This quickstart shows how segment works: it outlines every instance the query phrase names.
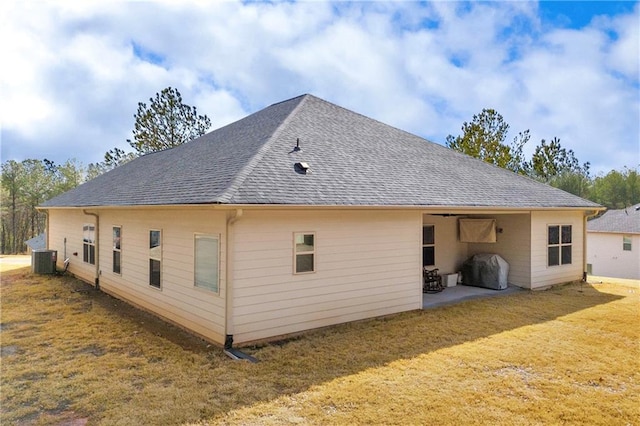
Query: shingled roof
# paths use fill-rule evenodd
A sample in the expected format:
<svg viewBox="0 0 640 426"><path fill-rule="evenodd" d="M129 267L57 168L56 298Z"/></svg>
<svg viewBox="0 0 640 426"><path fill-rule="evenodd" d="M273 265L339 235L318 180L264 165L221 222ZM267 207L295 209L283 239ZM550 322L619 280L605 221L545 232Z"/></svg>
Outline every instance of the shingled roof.
<svg viewBox="0 0 640 426"><path fill-rule="evenodd" d="M573 207L589 209L599 205L475 159L310 95L303 95L271 106L180 146L140 157L46 202L41 207L80 207L201 204L250 204L340 206L411 206L537 208Z"/></svg>
<svg viewBox="0 0 640 426"><path fill-rule="evenodd" d="M636 234L640 234L640 204L623 209L615 210L610 210L606 212L601 216L588 222L587 229L590 232L617 233Z"/></svg>

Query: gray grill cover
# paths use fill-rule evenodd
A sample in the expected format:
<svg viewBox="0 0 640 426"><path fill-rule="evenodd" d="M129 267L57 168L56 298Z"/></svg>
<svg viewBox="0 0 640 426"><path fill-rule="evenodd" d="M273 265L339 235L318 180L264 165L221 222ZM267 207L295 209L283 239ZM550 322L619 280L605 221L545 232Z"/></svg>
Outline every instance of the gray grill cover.
<svg viewBox="0 0 640 426"><path fill-rule="evenodd" d="M509 265L503 258L496 254L477 254L465 261L462 267L462 284L467 285L487 288L491 289L502 290L507 288L507 280L509 269Z"/></svg>

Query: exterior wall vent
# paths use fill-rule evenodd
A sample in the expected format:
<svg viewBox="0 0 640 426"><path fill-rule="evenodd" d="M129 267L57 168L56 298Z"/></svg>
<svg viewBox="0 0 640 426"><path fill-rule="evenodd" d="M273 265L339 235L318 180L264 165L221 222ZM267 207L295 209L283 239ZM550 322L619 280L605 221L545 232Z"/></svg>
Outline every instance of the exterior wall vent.
<svg viewBox="0 0 640 426"><path fill-rule="evenodd" d="M304 162L296 162L294 166L296 172L300 174L309 174L310 172L310 167L308 163Z"/></svg>

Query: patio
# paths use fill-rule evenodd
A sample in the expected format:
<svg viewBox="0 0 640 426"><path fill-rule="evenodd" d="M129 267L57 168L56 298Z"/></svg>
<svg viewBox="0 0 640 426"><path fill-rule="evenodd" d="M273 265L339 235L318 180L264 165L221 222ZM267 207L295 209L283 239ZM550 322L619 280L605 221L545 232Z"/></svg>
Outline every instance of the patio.
<svg viewBox="0 0 640 426"><path fill-rule="evenodd" d="M501 290L496 290L471 286L461 285L456 285L451 287L447 287L442 291L438 293L423 293L423 309L427 309L445 305L453 304L468 300L481 298L502 296L519 292L526 291L526 289L509 285L507 289Z"/></svg>

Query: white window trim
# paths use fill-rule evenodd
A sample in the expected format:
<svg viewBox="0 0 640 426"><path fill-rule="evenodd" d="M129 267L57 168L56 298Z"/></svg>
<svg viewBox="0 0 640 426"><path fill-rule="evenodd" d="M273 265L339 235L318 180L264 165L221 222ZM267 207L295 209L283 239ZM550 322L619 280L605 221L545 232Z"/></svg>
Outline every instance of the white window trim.
<svg viewBox="0 0 640 426"><path fill-rule="evenodd" d="M546 251L547 263L546 261L547 268L553 268L567 266L573 264L573 224L566 223L564 224L547 224L546 243ZM549 238L549 227L555 227L559 227L558 244L549 244L548 240ZM558 247L558 265L549 265L549 247ZM571 247L572 258L570 263L562 263L562 247L567 247L567 245ZM571 236L571 243L562 243L562 228L567 226L571 228L572 235Z"/></svg>
<svg viewBox="0 0 640 426"><path fill-rule="evenodd" d="M220 276L221 254L220 250L221 246L221 238L220 234L213 234L195 233L193 241L194 241L194 253L193 257L194 261L193 268L193 287L199 291L207 292L207 294L211 294L220 295ZM196 261L197 257L196 248L196 240L199 238L208 238L215 239L217 243L217 275L216 290L213 290L207 287L198 286L196 282L196 274L197 268Z"/></svg>
<svg viewBox="0 0 640 426"><path fill-rule="evenodd" d="M83 263L85 263L89 265L95 265L96 246L95 242L96 242L95 236L96 230L96 225L93 223L84 223L83 226L83 234L82 238L83 246ZM89 255L87 260L84 259L84 245L86 245L90 247L93 247L94 259L94 263L90 263L90 255ZM85 241L85 227L91 227L93 230L94 237L92 242L89 242Z"/></svg>
<svg viewBox="0 0 640 426"><path fill-rule="evenodd" d="M633 251L633 243L632 241L633 239L631 235L623 235L623 251ZM628 245L629 248L628 249L624 248ZM628 239L628 243L627 241Z"/></svg>
<svg viewBox="0 0 640 426"><path fill-rule="evenodd" d="M160 262L160 279L159 288L151 284L151 272L149 269L148 287L156 290L161 291L163 287L163 276L164 278L163 268L164 264L163 259L163 255L164 237L162 229L158 228L150 228L147 235L149 239L148 242L150 245L150 234L155 231L160 232L159 256L155 257L151 256L151 247L149 247L149 253L148 260L156 260ZM150 263L148 265L150 268Z"/></svg>
<svg viewBox="0 0 640 426"><path fill-rule="evenodd" d="M424 244L424 241L422 237L421 240L421 245L422 249L426 248L427 247L433 247L434 257L433 255L434 261L435 262L431 265L423 265L423 267L435 267L436 263L436 241L435 243L436 237L435 232L436 232L435 228L436 228L435 224L431 224L427 223L428 224L423 224L422 227L423 233L425 227L432 227L433 229L433 239L434 243L432 244Z"/></svg>
<svg viewBox="0 0 640 426"><path fill-rule="evenodd" d="M316 236L316 232L310 231L306 232L293 232L293 274L296 275L314 274L317 270L317 260L316 247L317 241ZM309 251L299 252L296 251L296 237L299 235L312 235L314 242L313 246L313 250ZM297 256L300 255L309 255L309 254L313 255L313 268L311 271L307 271L297 272Z"/></svg>
<svg viewBox="0 0 640 426"><path fill-rule="evenodd" d="M112 250L112 273L116 275L122 276L122 241L123 231L122 233L123 227L120 225L112 225L112 245L113 245ZM120 254L120 271L119 273L114 271L113 258L113 252L119 252ZM116 250L115 244L113 244L113 231L114 228L119 228L120 230L119 236L120 240L120 248Z"/></svg>

